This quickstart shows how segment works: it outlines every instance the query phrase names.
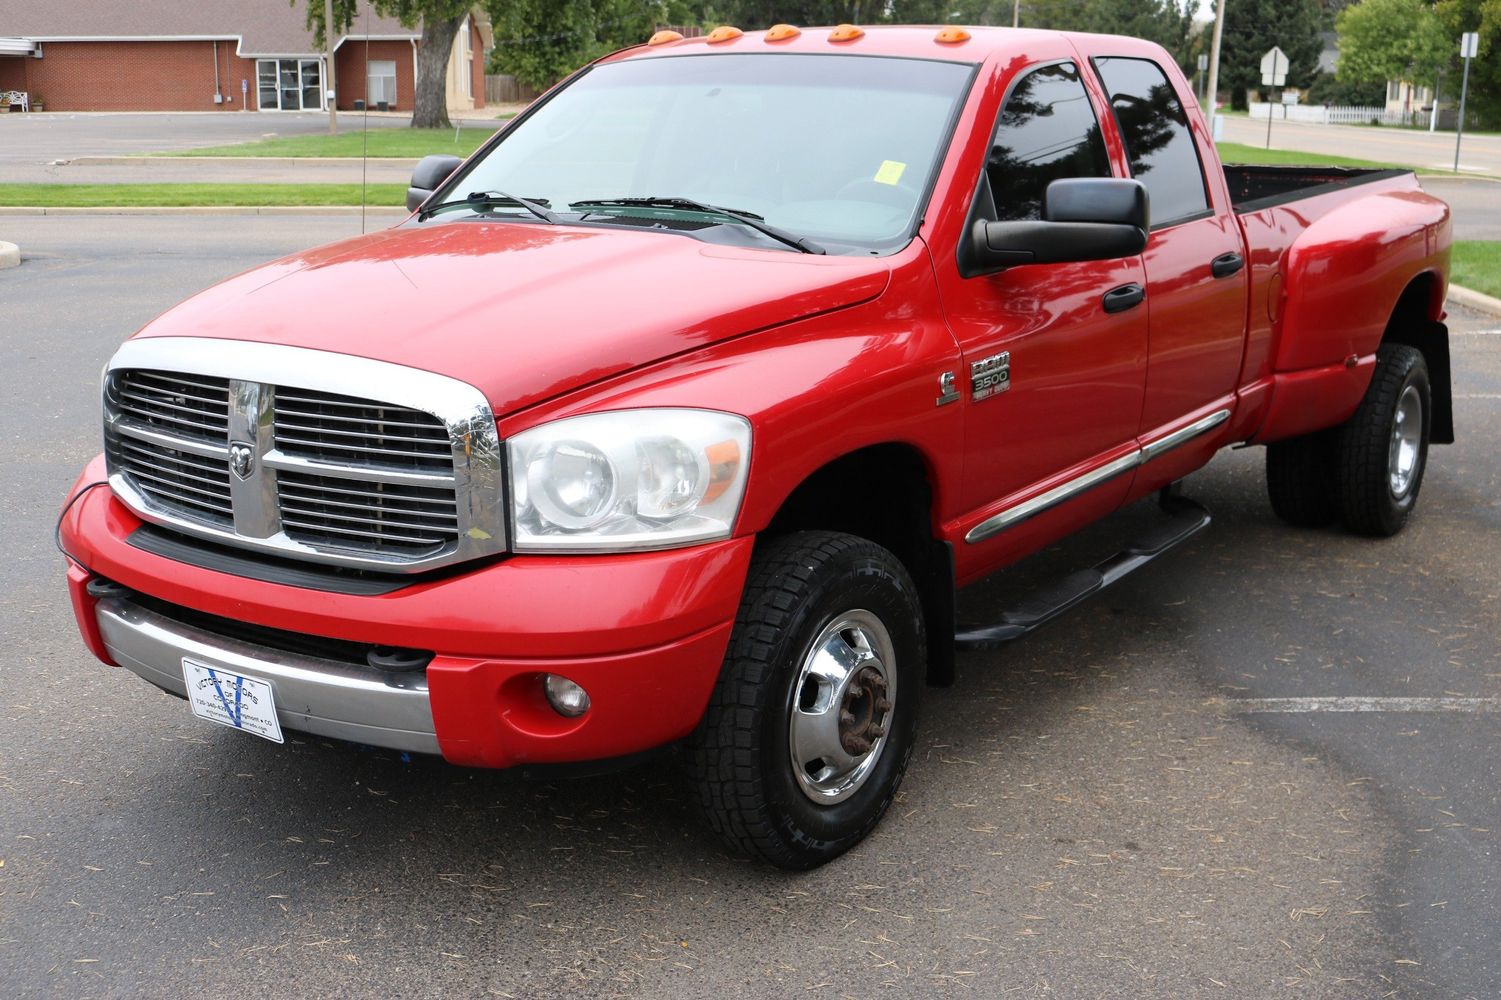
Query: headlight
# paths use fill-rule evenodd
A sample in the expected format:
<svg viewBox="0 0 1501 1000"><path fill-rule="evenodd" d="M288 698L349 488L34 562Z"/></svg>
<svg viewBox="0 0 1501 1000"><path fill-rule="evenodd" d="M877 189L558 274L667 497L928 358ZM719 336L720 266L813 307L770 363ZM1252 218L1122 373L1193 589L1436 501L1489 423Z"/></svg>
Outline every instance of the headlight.
<svg viewBox="0 0 1501 1000"><path fill-rule="evenodd" d="M514 549L519 552L638 550L666 548L729 537L743 495L750 459L750 424L744 417L716 411L688 409L638 409L598 413L555 421L518 434L508 442Z"/></svg>

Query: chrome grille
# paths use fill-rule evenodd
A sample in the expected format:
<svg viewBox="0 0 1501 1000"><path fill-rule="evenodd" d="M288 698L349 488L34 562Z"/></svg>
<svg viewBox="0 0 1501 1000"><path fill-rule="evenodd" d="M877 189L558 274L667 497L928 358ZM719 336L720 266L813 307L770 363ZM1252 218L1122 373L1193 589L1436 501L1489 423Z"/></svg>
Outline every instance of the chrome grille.
<svg viewBox="0 0 1501 1000"><path fill-rule="evenodd" d="M106 455L115 493L143 518L218 541L336 565L414 571L504 551L500 448L493 416L478 390L454 379L372 360L274 345L163 337L128 341L110 364L104 387Z"/></svg>
<svg viewBox="0 0 1501 1000"><path fill-rule="evenodd" d="M176 373L146 370L132 370L118 373L109 386L110 403L115 410L164 433L204 440L223 442L227 439L229 406L229 379L184 376Z"/></svg>
<svg viewBox="0 0 1501 1000"><path fill-rule="evenodd" d="M455 541L458 529L457 504L452 490L336 478L284 471L278 474L279 506L282 524L288 535L315 544L343 545L356 544L383 550L417 553L438 549Z"/></svg>
<svg viewBox="0 0 1501 1000"><path fill-rule="evenodd" d="M287 387L276 388L273 405L276 447L284 454L344 464L365 464L426 470L451 468L452 448L446 425L433 415L409 408L383 405L374 401Z"/></svg>
<svg viewBox="0 0 1501 1000"><path fill-rule="evenodd" d="M165 445L117 435L108 442L107 453L111 468L130 477L138 489L153 501L181 515L228 527L234 525L229 472L224 461L184 452Z"/></svg>

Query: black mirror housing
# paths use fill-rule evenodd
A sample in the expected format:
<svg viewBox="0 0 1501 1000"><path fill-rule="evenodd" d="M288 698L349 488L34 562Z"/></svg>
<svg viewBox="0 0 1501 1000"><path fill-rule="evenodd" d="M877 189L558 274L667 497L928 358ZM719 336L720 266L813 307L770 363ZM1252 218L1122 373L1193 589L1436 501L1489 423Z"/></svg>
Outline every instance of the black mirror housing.
<svg viewBox="0 0 1501 1000"><path fill-rule="evenodd" d="M1141 254L1147 244L1150 222L1148 191L1139 181L1111 178L1070 178L1053 181L1044 192L1042 220L1007 221L973 218L961 257L961 272L967 277L996 272L1013 266L1117 259Z"/></svg>
<svg viewBox="0 0 1501 1000"><path fill-rule="evenodd" d="M1022 222L977 222L972 235L977 259L998 269L1028 264L1044 264L1118 259L1139 254L1146 248L1147 232L1133 225L1083 222L1026 221Z"/></svg>
<svg viewBox="0 0 1501 1000"><path fill-rule="evenodd" d="M1149 195L1145 187L1140 181L1109 178L1072 178L1053 181L1043 193L1043 220L1054 222L1118 224L1134 226L1144 231L1150 231Z"/></svg>
<svg viewBox="0 0 1501 1000"><path fill-rule="evenodd" d="M410 185L406 195L406 206L409 211L416 211L431 194L448 179L462 162L461 158L450 155L428 155L420 160L414 169Z"/></svg>

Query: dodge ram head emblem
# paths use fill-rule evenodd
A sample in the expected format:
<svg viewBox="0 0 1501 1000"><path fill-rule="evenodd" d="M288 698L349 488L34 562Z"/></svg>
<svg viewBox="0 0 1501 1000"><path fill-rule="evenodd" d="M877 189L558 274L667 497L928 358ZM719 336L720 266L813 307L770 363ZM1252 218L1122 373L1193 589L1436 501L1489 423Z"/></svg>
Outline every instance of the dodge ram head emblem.
<svg viewBox="0 0 1501 1000"><path fill-rule="evenodd" d="M230 468L239 479L244 480L249 479L254 467L255 457L253 449L249 444L238 442L232 442L229 449Z"/></svg>

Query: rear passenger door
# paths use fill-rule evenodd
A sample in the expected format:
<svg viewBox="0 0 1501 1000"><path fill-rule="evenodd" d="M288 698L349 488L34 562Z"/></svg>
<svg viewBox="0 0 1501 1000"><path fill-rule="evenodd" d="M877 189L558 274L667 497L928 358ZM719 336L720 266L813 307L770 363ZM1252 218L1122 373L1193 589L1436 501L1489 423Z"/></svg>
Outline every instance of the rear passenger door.
<svg viewBox="0 0 1501 1000"><path fill-rule="evenodd" d="M1107 94L1132 173L1149 191L1152 231L1144 256L1150 336L1145 402L1139 432L1146 437L1224 402L1237 385L1244 346L1248 275L1241 232L1228 203L1215 205L1223 196L1223 185L1209 185L1179 92L1162 66L1147 57L1096 56L1092 61Z"/></svg>

